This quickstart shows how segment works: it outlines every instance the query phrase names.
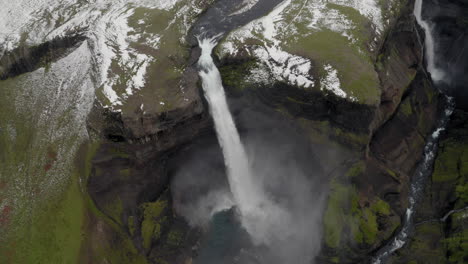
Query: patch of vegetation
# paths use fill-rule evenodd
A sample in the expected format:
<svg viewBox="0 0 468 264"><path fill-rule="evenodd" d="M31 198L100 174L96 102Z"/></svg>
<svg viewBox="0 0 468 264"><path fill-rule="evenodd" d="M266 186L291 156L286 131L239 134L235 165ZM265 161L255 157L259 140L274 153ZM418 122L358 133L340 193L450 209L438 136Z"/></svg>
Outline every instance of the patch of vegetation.
<svg viewBox="0 0 468 264"><path fill-rule="evenodd" d="M381 217L388 217L391 213L389 204L380 199L376 198L367 205L361 205L359 201L359 194L353 185L340 183L335 180L331 184L331 189L326 210L324 216L325 233L324 236L326 245L331 248L341 248L342 243L355 243L360 244L364 243L371 245L376 242L380 231L378 219ZM344 230L349 230L349 233L344 232Z"/></svg>
<svg viewBox="0 0 468 264"><path fill-rule="evenodd" d="M366 166L364 162L362 161L355 163L347 172L346 175L349 179L356 178L365 172Z"/></svg>
<svg viewBox="0 0 468 264"><path fill-rule="evenodd" d="M332 132L333 137L337 137L341 142L346 143L347 147L351 146L357 148L361 148L367 144L369 140L370 139L368 134L360 134L354 133L350 131L346 131L337 127L335 127Z"/></svg>
<svg viewBox="0 0 468 264"><path fill-rule="evenodd" d="M331 185L330 194L328 200L327 208L324 215L324 236L326 245L331 248L336 248L340 245L342 238L341 236L344 228L345 222L344 216L346 215L346 204L349 200L349 196L354 195L354 190L349 188L342 184L338 183L335 180Z"/></svg>
<svg viewBox="0 0 468 264"><path fill-rule="evenodd" d="M413 113L411 101L410 101L408 97L407 99L402 102L401 102L399 111L406 117L408 117L412 115Z"/></svg>
<svg viewBox="0 0 468 264"><path fill-rule="evenodd" d="M153 240L157 240L161 238L164 226L167 221L167 217L162 213L168 208L167 201L163 200L159 200L153 203L147 203L142 205L142 209L144 210L144 214L143 219L141 230L143 241L143 246L147 249L149 249Z"/></svg>
<svg viewBox="0 0 468 264"><path fill-rule="evenodd" d="M79 254L82 240L82 227L84 216L84 201L78 185L78 177L73 177L70 181L69 186L60 197L56 197L47 201L42 201L30 217L30 221L28 226L17 230L16 236L3 244L1 249L0 260L1 263L78 263Z"/></svg>
<svg viewBox="0 0 468 264"><path fill-rule="evenodd" d="M466 146L462 145L455 141L448 140L443 142L440 149L438 156L435 163L434 171L432 175L432 181L437 183L438 182L443 182L456 181L459 177L459 169L460 159L463 155L464 149L466 149Z"/></svg>
<svg viewBox="0 0 468 264"><path fill-rule="evenodd" d="M398 173L396 173L392 170L387 168L386 170L387 174L391 176L391 177L397 181L398 181L400 180L397 174Z"/></svg>
<svg viewBox="0 0 468 264"><path fill-rule="evenodd" d="M463 231L456 233L443 241L446 246L449 253L449 263L453 263L460 264L466 263L466 262L468 258L468 229L463 230Z"/></svg>
<svg viewBox="0 0 468 264"><path fill-rule="evenodd" d="M255 60L248 60L248 61L237 63L232 63L225 65L219 69L221 74L222 80L225 87L228 88L234 89L234 92L241 92L247 88L251 88L252 86L246 79L250 74L252 69L256 67L257 63Z"/></svg>

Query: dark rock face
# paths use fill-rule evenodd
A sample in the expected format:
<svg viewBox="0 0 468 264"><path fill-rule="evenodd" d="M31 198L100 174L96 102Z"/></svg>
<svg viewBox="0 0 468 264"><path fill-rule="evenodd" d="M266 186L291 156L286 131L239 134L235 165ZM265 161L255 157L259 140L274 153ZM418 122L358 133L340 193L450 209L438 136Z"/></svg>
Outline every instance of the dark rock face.
<svg viewBox="0 0 468 264"><path fill-rule="evenodd" d="M415 232L409 243L394 256L391 263L406 263L413 261L424 263L465 263L468 259L466 247L468 224L468 201L466 185L468 178L468 113L457 109L452 116L446 133L442 136L433 174L428 185L426 186L424 200L420 205L416 217L417 222Z"/></svg>
<svg viewBox="0 0 468 264"><path fill-rule="evenodd" d="M438 65L447 75L442 86L447 93L455 97L458 107L468 110L468 90L466 86L468 79L466 72L468 72L468 39L468 2L461 0L440 0L438 1L424 1L424 14L426 18L432 22L434 38L436 42L436 58Z"/></svg>
<svg viewBox="0 0 468 264"><path fill-rule="evenodd" d="M212 133L211 124L207 115L201 114L197 115L190 109L185 110L193 115L183 116L183 120L169 117L166 123L158 133L136 139L132 137L131 126L128 131L120 120L114 115L109 115L101 124L95 119L90 121L90 128L106 137L105 143L101 144L92 161L92 171L87 184L88 192L98 209L129 234L138 250L156 263L160 258L173 263L184 263L186 257L190 255L190 248L194 243L189 229L185 221L175 216L172 207L172 201L168 191L169 179L166 164L172 153L199 136ZM163 204L165 209L157 214L151 208ZM160 229L160 237L151 238L156 226ZM167 248L166 243L177 243ZM165 256L160 256L161 252L165 252ZM98 117L90 115L90 119Z"/></svg>
<svg viewBox="0 0 468 264"><path fill-rule="evenodd" d="M357 159L345 161L341 160L325 169L335 179L325 219L347 219L336 224L340 233L348 231L349 235L328 237L325 231L324 249L319 259L320 263L361 263L367 261L370 254L384 244L399 225L407 204L410 179L421 157L427 135L432 132L441 106L439 93L435 90L423 68L423 37L412 16L412 1L402 9L401 15L387 35L376 58L375 68L379 76L382 93L380 104L374 106L355 103L317 92L306 91L283 83L277 83L270 87L257 87L250 89L239 89L236 79L244 77L242 67L249 63L245 58L218 62L228 94L233 97L260 102L270 109L278 110L306 131L315 131L309 136L325 135L327 141L339 143L349 149ZM93 172L88 182L88 191L98 208L129 234L139 251L154 263L164 260L173 263L183 263L190 260L192 253L191 248L196 242L197 230L191 230L181 218L174 214L172 200L167 191L170 181L167 163L190 141L203 135L214 137L212 126L198 90L196 69L192 66L186 74L190 89L194 96L199 96L192 104L172 111L149 116L142 113L136 113L130 118L96 107L89 118L90 130L103 137L105 143L101 145L93 161ZM231 79L225 73L232 70L233 65L239 65L239 75ZM194 48L190 65L195 65L198 50ZM201 30L202 22L192 31ZM350 195L337 195L340 191Z"/></svg>
<svg viewBox="0 0 468 264"><path fill-rule="evenodd" d="M62 38L56 38L36 46L29 47L25 46L21 46L3 55L0 59L0 80L3 80L17 76L24 73L31 72L41 67L45 66L67 55L74 48L78 47L86 38L83 34L78 33L76 34L71 34Z"/></svg>
<svg viewBox="0 0 468 264"><path fill-rule="evenodd" d="M424 69L423 58L424 35L420 32L412 14L413 3L409 2L401 11L401 15L388 33L376 57L375 68L379 76L382 92L381 103L376 106L358 104L319 93L305 90L282 83L277 83L272 87L241 87L235 80L248 73L243 69L249 66L249 58L241 56L238 60L230 58L220 62L220 68L226 88L233 97L255 97L273 109L278 109L297 122L303 123L306 128L317 132L314 136L324 134L332 141L338 142L352 149L357 160L346 162L329 177L333 177L328 207L324 216L325 228L324 249L319 259L319 263L362 263L368 261L367 257L390 239L398 226L407 206L410 180L422 155L426 138L433 130L442 107L440 95L434 87Z"/></svg>

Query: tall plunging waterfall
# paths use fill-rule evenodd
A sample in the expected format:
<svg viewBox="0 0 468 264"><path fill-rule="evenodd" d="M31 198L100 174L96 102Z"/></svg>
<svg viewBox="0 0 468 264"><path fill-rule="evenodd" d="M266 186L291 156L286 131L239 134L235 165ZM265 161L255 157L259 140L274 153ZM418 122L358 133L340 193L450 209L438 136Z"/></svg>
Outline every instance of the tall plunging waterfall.
<svg viewBox="0 0 468 264"><path fill-rule="evenodd" d="M426 21L422 19L422 8L423 0L416 0L414 8L414 15L417 22L425 32L425 55L427 62L427 71L430 72L432 80L436 82L443 80L444 76L443 71L436 66L435 61L435 44L433 36L430 25Z"/></svg>
<svg viewBox="0 0 468 264"><path fill-rule="evenodd" d="M199 74L202 80L202 86L210 108L210 112L213 118L218 140L222 150L227 171L229 186L240 214L242 224L252 237L255 243L268 243L276 239L274 229L279 225L286 223L290 221L289 216L285 210L269 200L260 184L256 182L251 171L247 156L243 146L238 132L228 107L222 82L220 73L215 65L211 56L212 51L216 44L215 38L211 39L199 39L199 45L202 51L198 64L200 68Z"/></svg>
<svg viewBox="0 0 468 264"><path fill-rule="evenodd" d="M205 95L210 107L210 112L213 118L218 139L221 146L225 161L229 183L236 203L242 213L250 210L249 207L254 205L259 201L258 192L252 180L251 174L247 157L238 132L228 107L222 82L220 72L214 64L211 53L216 44L215 39L204 39L199 41L200 48L202 49L202 53L198 63L201 68L199 74L202 79L202 84Z"/></svg>

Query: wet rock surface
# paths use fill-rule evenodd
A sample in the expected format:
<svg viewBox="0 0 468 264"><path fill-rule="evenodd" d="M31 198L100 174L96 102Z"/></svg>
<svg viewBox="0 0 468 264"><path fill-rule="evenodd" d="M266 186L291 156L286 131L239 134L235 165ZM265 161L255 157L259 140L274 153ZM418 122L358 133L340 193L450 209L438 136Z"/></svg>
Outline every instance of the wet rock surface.
<svg viewBox="0 0 468 264"><path fill-rule="evenodd" d="M424 11L425 17L433 24L433 33L436 40L436 49L439 67L441 67L448 75L444 82L442 89L456 98L457 105L461 108L468 109L467 99L468 95L466 91L466 84L468 81L466 74L468 67L468 52L466 48L468 44L468 5L466 1L458 0L451 1L449 0L443 0L441 1L424 1L425 7Z"/></svg>
<svg viewBox="0 0 468 264"><path fill-rule="evenodd" d="M467 178L466 165L468 160L466 153L468 121L468 114L462 110L456 110L452 116L446 133L442 136L433 174L425 190L424 198L417 211L415 232L408 244L393 256L392 263L407 263L411 261L418 263L462 263L467 261L466 249L467 233L467 208L468 202L465 188Z"/></svg>

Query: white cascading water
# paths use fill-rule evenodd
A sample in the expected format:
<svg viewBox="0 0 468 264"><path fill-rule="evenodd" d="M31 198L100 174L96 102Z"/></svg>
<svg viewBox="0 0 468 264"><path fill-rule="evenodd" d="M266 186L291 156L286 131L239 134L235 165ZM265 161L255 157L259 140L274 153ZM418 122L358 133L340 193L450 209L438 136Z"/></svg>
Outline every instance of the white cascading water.
<svg viewBox="0 0 468 264"><path fill-rule="evenodd" d="M202 53L198 62L200 69L199 74L202 80L202 85L204 93L210 108L210 112L213 118L217 135L224 157L228 180L235 202L240 213L242 225L252 237L255 243L259 244L263 243L267 244L276 239L274 232L274 228L290 220L286 211L267 199L262 187L255 180L251 171L247 156L243 146L238 132L228 107L220 73L215 64L211 56L212 50L217 45L216 38L206 39L198 39ZM289 236L283 234L284 238Z"/></svg>
<svg viewBox="0 0 468 264"><path fill-rule="evenodd" d="M202 79L202 84L204 92L210 108L210 112L213 118L217 135L224 157L230 187L235 200L241 212L248 211L250 206L255 206L255 202L259 202L258 193L252 179L246 154L236 127L228 107L222 82L220 73L215 65L211 56L212 51L216 44L215 39L204 39L199 41L199 45L202 51L198 64L201 68L199 74Z"/></svg>
<svg viewBox="0 0 468 264"><path fill-rule="evenodd" d="M413 177L409 197L409 206L406 211L405 218L401 229L390 242L379 251L372 261L373 264L381 264L385 263L393 253L401 248L406 244L413 227L413 214L425 186L426 178L430 176L431 170L436 156L438 140L441 131L445 130L450 117L454 109L453 99L447 96L447 107L439 121L439 125L433 133L426 144L424 152L424 158L417 168L416 173ZM422 19L422 0L415 0L414 15L418 23L423 29L425 33L425 55L427 62L427 70L431 75L431 79L435 82L443 81L446 77L444 72L435 66L435 44L430 25Z"/></svg>
<svg viewBox="0 0 468 264"><path fill-rule="evenodd" d="M426 21L422 19L422 8L423 0L416 0L414 8L414 15L417 22L425 32L425 52L427 63L427 70L431 75L432 81L437 82L444 80L444 75L443 71L438 68L435 63L435 44L432 32L431 26Z"/></svg>

